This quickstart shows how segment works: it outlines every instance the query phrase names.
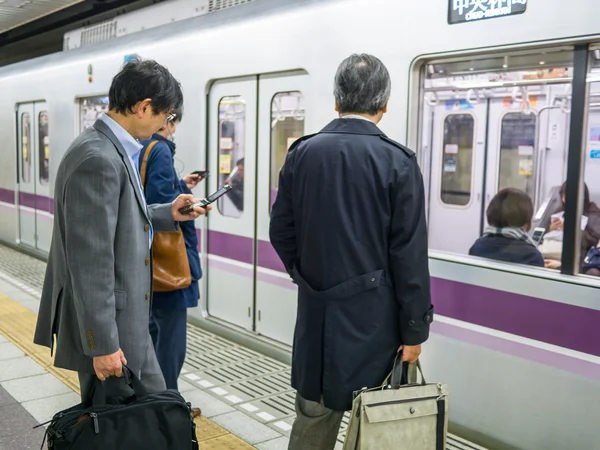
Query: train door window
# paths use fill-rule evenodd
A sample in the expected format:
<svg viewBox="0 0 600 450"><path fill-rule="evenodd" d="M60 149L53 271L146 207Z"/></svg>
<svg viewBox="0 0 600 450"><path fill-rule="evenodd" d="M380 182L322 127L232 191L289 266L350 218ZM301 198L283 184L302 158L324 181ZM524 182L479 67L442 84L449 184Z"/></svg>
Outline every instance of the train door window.
<svg viewBox="0 0 600 450"><path fill-rule="evenodd" d="M504 115L501 122L501 131L498 190L511 187L519 189L527 193L530 197L534 198L534 166L535 154L534 156L537 116L531 111L511 112Z"/></svg>
<svg viewBox="0 0 600 450"><path fill-rule="evenodd" d="M469 204L471 197L472 175L473 169L474 125L474 117L470 114L451 114L446 117L444 124L444 132L441 175L441 201L447 205L464 206Z"/></svg>
<svg viewBox="0 0 600 450"><path fill-rule="evenodd" d="M108 112L109 102L108 96L95 96L97 97L82 98L79 103L80 115L80 132L81 132L93 125L96 120L100 117L102 113Z"/></svg>
<svg viewBox="0 0 600 450"><path fill-rule="evenodd" d="M241 217L244 210L244 169L246 113L246 100L240 96L222 97L219 103L219 124L218 159L219 185L228 184L232 186L231 191L217 201L218 210L223 216L234 217Z"/></svg>
<svg viewBox="0 0 600 450"><path fill-rule="evenodd" d="M550 218L561 205L547 202L564 181L567 171L567 153L569 138L570 108L574 62L573 46L563 45L553 48L549 47L457 57L448 56L419 65L414 74L421 77L412 104L422 112L412 124L409 144L418 150L425 183L429 188L428 222L430 249L467 255L481 234L488 233L486 210L500 189L511 187L524 191L532 200L536 213L532 219L533 226L548 229ZM447 238L447 223L456 224L453 240ZM547 248L551 247L547 233L543 238ZM562 249L562 241L557 240L553 246ZM554 251L549 250L541 254L549 257Z"/></svg>
<svg viewBox="0 0 600 450"><path fill-rule="evenodd" d="M304 97L301 92L295 91L291 92L281 92L274 95L271 104L271 121L270 184L270 209L274 201L277 193L280 171L290 147L296 140L304 135L305 114Z"/></svg>
<svg viewBox="0 0 600 450"><path fill-rule="evenodd" d="M31 124L31 117L29 113L22 113L21 118L21 174L23 182L28 183L31 181L31 163L32 137L31 133L32 129Z"/></svg>
<svg viewBox="0 0 600 450"><path fill-rule="evenodd" d="M49 150L48 117L47 111L41 111L38 116L38 124L39 122L38 130L39 134L38 139L38 149L39 155L38 159L39 163L39 181L42 186L48 184L49 178L49 159L50 155Z"/></svg>
<svg viewBox="0 0 600 450"><path fill-rule="evenodd" d="M579 273L586 275L600 278L600 265L593 256L595 252L594 248L600 246L600 122L600 43L590 48L590 53L588 81L588 97L587 120L583 121L588 125L583 131L584 153L584 173L583 214L581 218L580 253L580 262Z"/></svg>

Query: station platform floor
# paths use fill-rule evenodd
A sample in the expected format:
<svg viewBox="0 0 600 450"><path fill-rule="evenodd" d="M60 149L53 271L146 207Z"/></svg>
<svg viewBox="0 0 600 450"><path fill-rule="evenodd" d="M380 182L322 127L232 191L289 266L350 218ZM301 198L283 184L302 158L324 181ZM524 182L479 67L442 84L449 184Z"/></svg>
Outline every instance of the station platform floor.
<svg viewBox="0 0 600 450"><path fill-rule="evenodd" d="M279 450L287 449L289 433L294 419L294 392L289 384L291 367L189 324L188 329L188 355L178 384L181 394L188 401L202 409L202 417L196 419L198 441L202 450L233 450L242 449ZM32 343L45 267L44 262L0 244L0 450L20 450L39 449L43 439L45 428L33 426L50 420L56 412L80 402L77 373L55 368L48 349ZM481 447L449 434L447 445L448 450L486 450ZM345 414L335 450L341 450L349 417Z"/></svg>

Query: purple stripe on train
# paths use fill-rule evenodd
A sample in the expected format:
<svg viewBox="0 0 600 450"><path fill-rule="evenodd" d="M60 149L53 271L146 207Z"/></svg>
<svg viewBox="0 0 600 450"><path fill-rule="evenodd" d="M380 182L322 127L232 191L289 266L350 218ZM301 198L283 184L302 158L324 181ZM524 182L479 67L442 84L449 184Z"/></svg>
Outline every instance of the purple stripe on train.
<svg viewBox="0 0 600 450"><path fill-rule="evenodd" d="M228 234L212 230L208 230L207 247L206 252L215 255L249 264L253 264L253 240L246 237Z"/></svg>
<svg viewBox="0 0 600 450"><path fill-rule="evenodd" d="M251 238L224 233L211 230L208 233L208 248L207 250L210 254L251 264L254 264L253 255L253 241ZM257 262L258 266L285 273L284 267L270 242L259 240L257 247ZM198 237L201 233L197 231Z"/></svg>
<svg viewBox="0 0 600 450"><path fill-rule="evenodd" d="M0 188L0 201L3 202L13 204L15 203L14 192L13 190L9 190Z"/></svg>
<svg viewBox="0 0 600 450"><path fill-rule="evenodd" d="M600 311L488 288L432 277L431 283L432 299L437 313L444 316L524 337L594 355L600 356L600 329L597 325L600 321ZM209 253L240 261L249 262L252 239L235 236L231 242L236 244L225 252L214 253L212 246ZM258 266L284 271L281 263L277 264L278 258L270 243L259 240ZM217 241L232 239L229 234L219 233L213 237ZM240 253L245 248L247 253L245 261L240 258ZM220 241L215 249L221 249L227 247Z"/></svg>
<svg viewBox="0 0 600 450"><path fill-rule="evenodd" d="M49 212L50 214L54 214L54 200L48 197L24 192L19 192L18 196L19 200L19 205L42 211ZM13 190L4 189L0 188L0 201L11 204L15 204L15 191Z"/></svg>
<svg viewBox="0 0 600 450"><path fill-rule="evenodd" d="M47 197L24 192L19 192L19 204L30 208L48 212L52 215L54 212L54 202L52 198Z"/></svg>
<svg viewBox="0 0 600 450"><path fill-rule="evenodd" d="M600 326L600 311L503 291L433 277L431 281L432 298L435 305L436 312L444 316L505 332L590 354L600 356Z"/></svg>

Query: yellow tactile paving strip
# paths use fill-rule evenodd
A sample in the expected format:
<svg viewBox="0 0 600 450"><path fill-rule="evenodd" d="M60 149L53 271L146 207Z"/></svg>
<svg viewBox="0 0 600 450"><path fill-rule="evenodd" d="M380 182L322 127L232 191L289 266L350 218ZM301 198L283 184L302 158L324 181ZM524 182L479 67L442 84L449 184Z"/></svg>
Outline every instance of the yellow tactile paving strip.
<svg viewBox="0 0 600 450"><path fill-rule="evenodd" d="M79 384L76 372L60 369L53 366L53 361L49 349L33 343L34 331L37 319L37 315L0 292L0 333L47 370L66 384L75 392L79 394ZM251 449L255 448L208 419L202 417L196 419L198 441L203 450L224 450Z"/></svg>

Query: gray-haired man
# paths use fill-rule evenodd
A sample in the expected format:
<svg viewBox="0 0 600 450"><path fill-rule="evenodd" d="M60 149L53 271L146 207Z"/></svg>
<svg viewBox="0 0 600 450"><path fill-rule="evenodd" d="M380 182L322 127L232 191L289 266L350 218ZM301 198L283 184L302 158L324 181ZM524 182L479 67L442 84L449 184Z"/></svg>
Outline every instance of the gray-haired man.
<svg viewBox="0 0 600 450"><path fill-rule="evenodd" d="M341 63L335 77L335 99L340 118L333 121L319 133L296 141L290 150L280 174L279 190L271 215L270 235L272 244L298 287L298 314L295 332L292 371L292 385L298 392L296 400L297 417L291 433L289 449L333 449L344 411L351 409L353 391L380 385L391 369L395 355L401 347L404 361L414 362L421 353L421 343L427 340L433 313L430 297L424 191L421 173L413 152L388 138L376 125L386 111L391 88L390 76L384 65L374 55L351 55Z"/></svg>

